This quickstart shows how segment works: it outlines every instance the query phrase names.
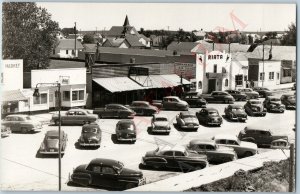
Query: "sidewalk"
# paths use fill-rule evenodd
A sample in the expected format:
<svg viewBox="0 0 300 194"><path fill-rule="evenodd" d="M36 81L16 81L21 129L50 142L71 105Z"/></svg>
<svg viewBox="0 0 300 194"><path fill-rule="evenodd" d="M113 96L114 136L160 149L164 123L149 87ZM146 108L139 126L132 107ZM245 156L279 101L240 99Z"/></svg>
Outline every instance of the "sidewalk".
<svg viewBox="0 0 300 194"><path fill-rule="evenodd" d="M289 158L289 150L281 150L277 149L279 150L274 150L260 154L230 162L214 166L188 173L186 173L160 181L148 184L128 190L126 191L169 191L173 192L184 191L193 187L199 187L199 186L232 176L236 171L241 169L247 171L255 169L262 167L264 162L271 161L278 161Z"/></svg>
<svg viewBox="0 0 300 194"><path fill-rule="evenodd" d="M274 90L274 91L278 90L282 90L291 89L293 86L295 82L291 82L293 83L278 84L280 85L270 86L266 87L270 89L270 90Z"/></svg>

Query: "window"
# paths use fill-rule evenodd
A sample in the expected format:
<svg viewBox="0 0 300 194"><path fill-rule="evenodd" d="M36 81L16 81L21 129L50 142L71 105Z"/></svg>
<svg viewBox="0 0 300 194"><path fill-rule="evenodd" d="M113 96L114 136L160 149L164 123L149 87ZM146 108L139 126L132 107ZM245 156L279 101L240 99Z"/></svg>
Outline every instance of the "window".
<svg viewBox="0 0 300 194"><path fill-rule="evenodd" d="M4 82L3 79L3 75L4 75L2 71L1 76L1 84L5 83Z"/></svg>
<svg viewBox="0 0 300 194"><path fill-rule="evenodd" d="M53 49L53 56L55 53L55 49Z"/></svg>
<svg viewBox="0 0 300 194"><path fill-rule="evenodd" d="M100 173L100 171L101 167L99 166L93 166L92 169L93 172Z"/></svg>
<svg viewBox="0 0 300 194"><path fill-rule="evenodd" d="M238 143L236 141L232 140L228 140L228 144L231 145L238 145Z"/></svg>
<svg viewBox="0 0 300 194"><path fill-rule="evenodd" d="M265 80L264 79L265 75L264 77L265 74L264 73L260 73L259 76L260 81L261 80Z"/></svg>
<svg viewBox="0 0 300 194"><path fill-rule="evenodd" d="M274 80L274 72L269 72L269 80Z"/></svg>
<svg viewBox="0 0 300 194"><path fill-rule="evenodd" d="M216 73L217 73L217 64L214 64L214 68L213 72Z"/></svg>
<svg viewBox="0 0 300 194"><path fill-rule="evenodd" d="M102 169L102 173L107 174L115 174L115 172L113 168L109 167L107 167L103 166Z"/></svg>
<svg viewBox="0 0 300 194"><path fill-rule="evenodd" d="M49 102L53 102L54 98L54 94L50 94L49 98Z"/></svg>
<svg viewBox="0 0 300 194"><path fill-rule="evenodd" d="M72 91L72 101L84 100L84 90L75 90L77 91Z"/></svg>
<svg viewBox="0 0 300 194"><path fill-rule="evenodd" d="M66 54L68 54L68 50L66 50Z"/></svg>
<svg viewBox="0 0 300 194"><path fill-rule="evenodd" d="M228 87L228 79L225 79L225 86Z"/></svg>
<svg viewBox="0 0 300 194"><path fill-rule="evenodd" d="M70 91L63 91L63 101L70 101Z"/></svg>
<svg viewBox="0 0 300 194"><path fill-rule="evenodd" d="M175 151L175 156L185 156L184 153L183 153L179 151Z"/></svg>
<svg viewBox="0 0 300 194"><path fill-rule="evenodd" d="M246 74L244 77L244 81L247 81L248 78Z"/></svg>
<svg viewBox="0 0 300 194"><path fill-rule="evenodd" d="M278 71L277 76L277 80L281 79L280 78L280 73Z"/></svg>
<svg viewBox="0 0 300 194"><path fill-rule="evenodd" d="M291 69L283 69L283 77L287 77L291 76Z"/></svg>
<svg viewBox="0 0 300 194"><path fill-rule="evenodd" d="M239 86L243 85L243 75L236 75L235 78L235 82L237 86Z"/></svg>
<svg viewBox="0 0 300 194"><path fill-rule="evenodd" d="M162 155L169 156L173 156L173 152L171 151L167 151Z"/></svg>
<svg viewBox="0 0 300 194"><path fill-rule="evenodd" d="M199 81L198 84L198 89L202 89L202 81Z"/></svg>
<svg viewBox="0 0 300 194"><path fill-rule="evenodd" d="M47 93L44 93L40 94L41 95L37 97L33 97L33 104L47 104Z"/></svg>

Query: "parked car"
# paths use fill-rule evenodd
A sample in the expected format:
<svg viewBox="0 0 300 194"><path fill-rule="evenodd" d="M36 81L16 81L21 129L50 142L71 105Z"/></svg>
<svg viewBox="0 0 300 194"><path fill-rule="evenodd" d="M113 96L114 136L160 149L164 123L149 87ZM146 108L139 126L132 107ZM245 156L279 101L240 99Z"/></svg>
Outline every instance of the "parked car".
<svg viewBox="0 0 300 194"><path fill-rule="evenodd" d="M247 115L243 106L241 105L229 105L225 108L224 112L226 117L231 120L236 121L241 121L245 122L247 119Z"/></svg>
<svg viewBox="0 0 300 194"><path fill-rule="evenodd" d="M170 123L167 116L163 114L156 114L158 115L153 115L153 118L151 120L151 124L150 131L148 132L153 133L164 133L169 134L171 129L170 124Z"/></svg>
<svg viewBox="0 0 300 194"><path fill-rule="evenodd" d="M133 120L120 120L116 125L116 136L118 141L131 141L133 143L137 142L136 141L136 126Z"/></svg>
<svg viewBox="0 0 300 194"><path fill-rule="evenodd" d="M147 116L152 116L154 114L158 113L158 108L154 106L150 105L150 103L146 101L133 101L131 105L128 107L135 112L136 112L136 115Z"/></svg>
<svg viewBox="0 0 300 194"><path fill-rule="evenodd" d="M124 118L128 119L129 118L133 118L136 114L133 110L123 105L119 104L108 104L103 108L95 108L97 109L93 110L93 113L98 115L100 119L101 118L111 118L115 117L123 119Z"/></svg>
<svg viewBox="0 0 300 194"><path fill-rule="evenodd" d="M296 98L294 94L283 94L281 97L281 102L284 106L285 104L286 109L290 109L295 110L296 108Z"/></svg>
<svg viewBox="0 0 300 194"><path fill-rule="evenodd" d="M240 88L242 89L238 89L241 93L247 95L248 98L246 99L257 99L259 97L259 93L255 91L254 91L250 88Z"/></svg>
<svg viewBox="0 0 300 194"><path fill-rule="evenodd" d="M156 107L160 110L161 110L163 105L162 104L162 100L152 100L150 104Z"/></svg>
<svg viewBox="0 0 300 194"><path fill-rule="evenodd" d="M275 134L264 125L258 126L260 125L255 125L251 126L247 126L242 130L240 132L238 136L239 139L243 141L246 141L255 143L259 146L266 146L270 147L273 141L281 139L288 141L288 139L287 135L283 135Z"/></svg>
<svg viewBox="0 0 300 194"><path fill-rule="evenodd" d="M192 107L200 107L205 108L207 103L205 99L204 98L199 96L198 93L199 92L188 92L184 93L184 94L182 98L182 100L186 101L189 105L190 107L194 106Z"/></svg>
<svg viewBox="0 0 300 194"><path fill-rule="evenodd" d="M186 147L190 150L196 151L197 153L206 155L208 159L209 163L222 163L236 160L237 159L237 155L233 148L230 148L222 146L217 145L213 140L196 139L190 141L188 146Z"/></svg>
<svg viewBox="0 0 300 194"><path fill-rule="evenodd" d="M1 138L8 137L11 133L10 127L6 126L2 124L1 125Z"/></svg>
<svg viewBox="0 0 300 194"><path fill-rule="evenodd" d="M263 102L260 100L254 99L250 99L252 100L248 100L246 104L244 106L245 112L250 116L265 116L266 114L266 110L263 105Z"/></svg>
<svg viewBox="0 0 300 194"><path fill-rule="evenodd" d="M224 90L231 95L232 97L233 95L233 98L237 101L246 101L247 97L247 96L246 94L242 94L240 91L236 90Z"/></svg>
<svg viewBox="0 0 300 194"><path fill-rule="evenodd" d="M128 189L142 185L146 183L146 179L143 176L142 172L126 168L122 162L110 159L96 158L91 161L87 164L80 165L74 169L69 181L79 185L86 186L93 186L109 188L120 190Z"/></svg>
<svg viewBox="0 0 300 194"><path fill-rule="evenodd" d="M100 147L102 135L102 132L98 124L94 122L92 123L91 123L83 125L80 138L79 138L78 142L80 146L85 147L89 146L96 147Z"/></svg>
<svg viewBox="0 0 300 194"><path fill-rule="evenodd" d="M40 131L42 128L42 123L33 118L27 115L17 114L14 115L9 115L5 117L2 121L2 124L5 126L10 128L11 132L15 132L28 133L36 131Z"/></svg>
<svg viewBox="0 0 300 194"><path fill-rule="evenodd" d="M294 90L296 90L296 83L294 83L291 89Z"/></svg>
<svg viewBox="0 0 300 194"><path fill-rule="evenodd" d="M203 95L203 98L208 102L213 102L226 103L230 104L234 103L235 99L234 101L233 95L232 97L229 93L222 91L214 91L209 95Z"/></svg>
<svg viewBox="0 0 300 194"><path fill-rule="evenodd" d="M196 130L196 132L199 127L199 123L198 119L195 115L194 113L187 111L185 112L181 112L177 115L176 116L176 122L177 126L181 129L189 129Z"/></svg>
<svg viewBox="0 0 300 194"><path fill-rule="evenodd" d="M285 109L285 104L284 106L281 102L281 99L277 97L272 96L270 97L265 98L264 103L263 101L264 106L267 110L269 112L277 112L284 113Z"/></svg>
<svg viewBox="0 0 300 194"><path fill-rule="evenodd" d="M270 148L275 149L288 149L289 147L289 142L285 139L277 139L279 140L275 140L271 142L271 144Z"/></svg>
<svg viewBox="0 0 300 194"><path fill-rule="evenodd" d="M74 108L76 109L71 109L66 112L66 113L61 115L61 125L85 125L83 124L94 122L98 120L98 115L90 113L89 111L82 109ZM56 124L54 125L59 125L59 118L58 114L54 114L50 122Z"/></svg>
<svg viewBox="0 0 300 194"><path fill-rule="evenodd" d="M166 96L168 97L164 97L162 103L163 109L168 110L184 110L182 111L188 110L189 106L187 102L180 99L179 97L175 96Z"/></svg>
<svg viewBox="0 0 300 194"><path fill-rule="evenodd" d="M40 153L38 154L55 154L53 155L59 154L59 131L57 130L51 130L46 132L43 142L42 142L38 152ZM67 134L62 130L60 131L61 149L61 154L64 155L67 143L68 137L67 139Z"/></svg>
<svg viewBox="0 0 300 194"><path fill-rule="evenodd" d="M258 146L254 143L249 142L245 141L241 141L241 140L236 137L238 136L232 135L222 134L218 134L212 138L215 142L217 145L229 147L234 149L237 154L237 155L239 158L244 157L246 157L254 155L258 152L257 147Z"/></svg>
<svg viewBox="0 0 300 194"><path fill-rule="evenodd" d="M183 146L174 146L176 147L168 148L169 147L159 148L159 146L156 150L147 152L143 158L142 159L142 165L147 167L151 167L155 169L166 168L173 169L190 170L188 171L202 169L208 166L207 156L206 155L198 154L197 152L188 150Z"/></svg>
<svg viewBox="0 0 300 194"><path fill-rule="evenodd" d="M218 110L217 110L213 108L204 108L197 112L196 111L196 115L200 123L208 125L214 125L221 126L221 125L223 121L222 117L219 114Z"/></svg>
<svg viewBox="0 0 300 194"><path fill-rule="evenodd" d="M268 96L270 96L271 92L268 88L262 87L254 87L253 90L257 92L258 92L260 98L261 97L266 98Z"/></svg>

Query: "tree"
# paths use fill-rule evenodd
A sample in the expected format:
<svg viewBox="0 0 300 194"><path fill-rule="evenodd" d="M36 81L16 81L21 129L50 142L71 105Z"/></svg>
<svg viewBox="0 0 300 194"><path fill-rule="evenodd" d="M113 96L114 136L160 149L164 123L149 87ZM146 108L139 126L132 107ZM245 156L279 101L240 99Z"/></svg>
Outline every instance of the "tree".
<svg viewBox="0 0 300 194"><path fill-rule="evenodd" d="M283 37L283 38L281 42L282 45L287 46L296 46L297 40L297 34L296 27L294 23L293 23L288 27L289 29L284 33L286 33Z"/></svg>
<svg viewBox="0 0 300 194"><path fill-rule="evenodd" d="M64 34L63 35L67 37L68 36L70 35L68 34L75 34L74 28L64 28L60 31ZM76 28L76 34L78 34L78 30Z"/></svg>
<svg viewBox="0 0 300 194"><path fill-rule="evenodd" d="M89 34L85 34L83 37L83 44L90 44L95 43L95 40L93 35Z"/></svg>
<svg viewBox="0 0 300 194"><path fill-rule="evenodd" d="M59 30L58 23L51 20L51 16L44 8L37 7L36 3L31 2L27 3L19 2L3 2L3 16L2 20L3 24L3 34L2 38L3 46L3 51L2 55L3 59L23 59L24 70L29 71L32 69L48 67L51 54L57 43L57 39L56 36Z"/></svg>
<svg viewBox="0 0 300 194"><path fill-rule="evenodd" d="M270 31L272 32L268 32L265 34L267 38L268 41L268 39L272 39L276 38L277 34L277 32L275 31Z"/></svg>

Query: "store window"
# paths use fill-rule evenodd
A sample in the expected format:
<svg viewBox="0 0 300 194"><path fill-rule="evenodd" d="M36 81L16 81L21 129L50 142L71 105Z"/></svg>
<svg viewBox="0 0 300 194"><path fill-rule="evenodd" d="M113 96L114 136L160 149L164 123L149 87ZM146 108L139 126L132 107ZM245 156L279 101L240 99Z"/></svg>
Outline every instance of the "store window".
<svg viewBox="0 0 300 194"><path fill-rule="evenodd" d="M281 79L280 78L280 74L281 73L277 72L277 80Z"/></svg>
<svg viewBox="0 0 300 194"><path fill-rule="evenodd" d="M84 100L84 90L75 90L77 91L72 91L72 101Z"/></svg>
<svg viewBox="0 0 300 194"><path fill-rule="evenodd" d="M274 80L274 72L269 72L269 80Z"/></svg>
<svg viewBox="0 0 300 194"><path fill-rule="evenodd" d="M217 64L214 64L214 68L213 72L216 73L217 73Z"/></svg>
<svg viewBox="0 0 300 194"><path fill-rule="evenodd" d="M235 82L237 86L239 86L243 85L243 75L236 75L235 78ZM226 84L226 83L225 82L225 84Z"/></svg>
<svg viewBox="0 0 300 194"><path fill-rule="evenodd" d="M244 81L247 81L248 79L247 75L244 76Z"/></svg>
<svg viewBox="0 0 300 194"><path fill-rule="evenodd" d="M37 97L33 97L33 104L47 104L47 93L44 93L40 94L41 95Z"/></svg>
<svg viewBox="0 0 300 194"><path fill-rule="evenodd" d="M225 79L225 88L226 86L227 88L229 83L227 82L229 82L228 79Z"/></svg>
<svg viewBox="0 0 300 194"><path fill-rule="evenodd" d="M202 81L199 81L198 84L198 89L202 89Z"/></svg>
<svg viewBox="0 0 300 194"><path fill-rule="evenodd" d="M68 54L68 50L66 50L66 54Z"/></svg>
<svg viewBox="0 0 300 194"><path fill-rule="evenodd" d="M63 91L63 101L70 101L70 91Z"/></svg>

